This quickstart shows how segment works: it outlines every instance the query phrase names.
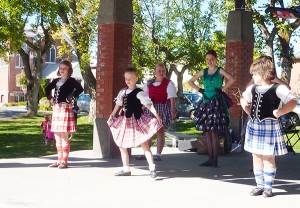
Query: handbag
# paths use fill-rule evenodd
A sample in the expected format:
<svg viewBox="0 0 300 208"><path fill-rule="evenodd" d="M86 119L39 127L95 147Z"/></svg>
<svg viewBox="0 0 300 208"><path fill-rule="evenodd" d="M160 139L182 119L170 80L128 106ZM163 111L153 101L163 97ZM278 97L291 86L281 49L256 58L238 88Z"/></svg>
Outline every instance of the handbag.
<svg viewBox="0 0 300 208"><path fill-rule="evenodd" d="M230 108L234 103L232 99L223 91L222 92L222 96L224 97L227 107Z"/></svg>

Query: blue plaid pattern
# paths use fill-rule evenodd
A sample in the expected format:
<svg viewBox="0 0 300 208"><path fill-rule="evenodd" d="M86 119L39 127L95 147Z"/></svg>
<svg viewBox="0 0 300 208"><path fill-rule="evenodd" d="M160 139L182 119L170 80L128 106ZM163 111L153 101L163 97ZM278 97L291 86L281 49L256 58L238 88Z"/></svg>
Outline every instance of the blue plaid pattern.
<svg viewBox="0 0 300 208"><path fill-rule="evenodd" d="M250 119L247 124L244 149L249 152L256 154L267 155L283 155L287 153L287 150L282 131L278 120L268 119L262 121L254 120Z"/></svg>

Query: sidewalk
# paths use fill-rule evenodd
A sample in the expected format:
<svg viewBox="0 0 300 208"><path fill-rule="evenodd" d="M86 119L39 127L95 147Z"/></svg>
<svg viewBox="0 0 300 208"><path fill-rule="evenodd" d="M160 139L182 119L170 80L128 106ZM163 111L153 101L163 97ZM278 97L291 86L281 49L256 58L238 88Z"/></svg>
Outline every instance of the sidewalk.
<svg viewBox="0 0 300 208"><path fill-rule="evenodd" d="M155 180L150 177L146 161L131 159L132 169L132 176L126 177L115 177L114 173L121 169L121 159L100 159L90 150L71 152L69 168L61 170L46 167L56 159L56 154L39 158L11 159L0 160L0 182L1 186L0 193L0 208L17 208L21 207L38 208L60 208L64 207L77 208L92 208L96 207L111 208L152 208L199 207L231 207L264 207L281 208L289 205L298 207L300 190L300 155L294 155L290 154L277 158L278 170L273 191L276 195L272 198L252 197L248 195L255 183L251 170L252 166L251 155L247 153L231 154L220 157L219 168L199 167L198 164L206 160L207 155L199 155L193 152L181 152L174 148L165 147L164 151L163 160L157 163L158 176ZM132 150L134 156L142 153L140 147Z"/></svg>

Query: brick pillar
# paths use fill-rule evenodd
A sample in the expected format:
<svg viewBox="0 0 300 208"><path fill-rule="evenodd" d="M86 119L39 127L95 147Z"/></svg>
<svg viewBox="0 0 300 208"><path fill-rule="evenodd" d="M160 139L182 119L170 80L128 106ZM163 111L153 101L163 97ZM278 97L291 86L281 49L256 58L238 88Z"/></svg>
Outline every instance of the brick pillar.
<svg viewBox="0 0 300 208"><path fill-rule="evenodd" d="M229 13L227 26L226 37L226 70L233 75L236 79L236 81L230 89L228 93L235 101L235 97L231 94L237 92L239 88L241 92L244 91L246 84L250 81L251 77L249 70L250 66L253 61L254 37L253 22L251 13L242 9L238 9ZM230 114L231 120L230 127L233 131L234 136L238 141L240 138L240 134L242 127L243 123L241 118L247 116L242 111L241 105L234 105L230 110Z"/></svg>
<svg viewBox="0 0 300 208"><path fill-rule="evenodd" d="M114 99L122 88L126 86L124 80L124 70L131 65L132 47L132 27L133 23L132 0L102 0L99 8L98 25L98 64L96 72L96 116L93 135L93 150L101 157L108 157L112 158L120 155L119 151L112 139L111 133L106 123L114 107Z"/></svg>

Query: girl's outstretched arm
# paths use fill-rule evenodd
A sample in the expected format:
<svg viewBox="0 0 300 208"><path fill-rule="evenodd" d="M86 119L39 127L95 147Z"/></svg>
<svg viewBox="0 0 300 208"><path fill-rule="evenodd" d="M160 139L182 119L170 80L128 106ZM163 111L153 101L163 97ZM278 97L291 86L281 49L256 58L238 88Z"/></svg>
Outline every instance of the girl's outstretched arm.
<svg viewBox="0 0 300 208"><path fill-rule="evenodd" d="M122 106L116 105L115 106L110 116L115 117L116 117L116 116L119 111L121 107Z"/></svg>

